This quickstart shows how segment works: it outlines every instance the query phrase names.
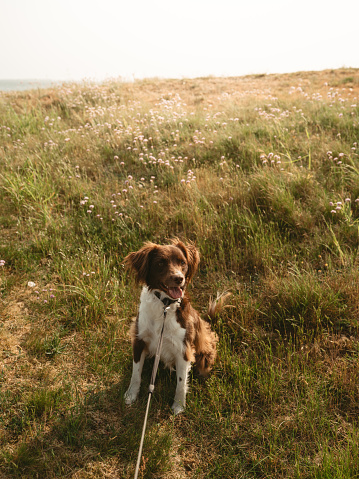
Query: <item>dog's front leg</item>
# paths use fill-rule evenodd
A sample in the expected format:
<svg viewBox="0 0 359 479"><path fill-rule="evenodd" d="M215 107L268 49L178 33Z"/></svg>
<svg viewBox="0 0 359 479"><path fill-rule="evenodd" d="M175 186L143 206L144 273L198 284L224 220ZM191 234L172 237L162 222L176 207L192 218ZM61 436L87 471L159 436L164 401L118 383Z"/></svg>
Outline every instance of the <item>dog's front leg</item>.
<svg viewBox="0 0 359 479"><path fill-rule="evenodd" d="M176 359L176 366L177 384L174 402L172 406L173 411L176 415L184 411L186 403L186 395L188 387L188 374L190 370L191 366L191 362L186 360L181 356Z"/></svg>
<svg viewBox="0 0 359 479"><path fill-rule="evenodd" d="M133 345L133 367L131 380L130 385L124 396L126 405L132 404L137 398L139 392L141 381L141 376L146 353L144 349L144 345L143 341L136 339Z"/></svg>

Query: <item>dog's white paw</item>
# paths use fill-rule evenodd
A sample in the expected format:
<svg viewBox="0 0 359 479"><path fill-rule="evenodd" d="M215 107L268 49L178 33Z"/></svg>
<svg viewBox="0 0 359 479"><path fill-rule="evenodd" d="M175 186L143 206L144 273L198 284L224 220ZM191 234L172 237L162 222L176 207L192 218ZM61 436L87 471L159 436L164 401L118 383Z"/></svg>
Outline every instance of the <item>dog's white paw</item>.
<svg viewBox="0 0 359 479"><path fill-rule="evenodd" d="M173 411L174 415L177 415L183 412L184 412L185 408L182 404L182 403L175 401L172 406L171 408Z"/></svg>
<svg viewBox="0 0 359 479"><path fill-rule="evenodd" d="M130 388L125 392L124 396L125 402L126 405L130 405L133 404L136 400L137 399L138 391L136 392Z"/></svg>

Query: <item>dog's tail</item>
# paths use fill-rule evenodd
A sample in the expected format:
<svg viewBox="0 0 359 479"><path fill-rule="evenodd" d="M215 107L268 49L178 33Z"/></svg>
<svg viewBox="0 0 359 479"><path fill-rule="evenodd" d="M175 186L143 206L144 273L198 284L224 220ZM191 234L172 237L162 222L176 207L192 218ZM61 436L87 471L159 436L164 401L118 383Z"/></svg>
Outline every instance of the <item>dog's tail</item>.
<svg viewBox="0 0 359 479"><path fill-rule="evenodd" d="M195 357L195 366L199 374L203 376L207 376L211 369L215 361L217 353L216 350L216 345L218 341L218 337L216 333L211 330L210 324L206 321L199 319L198 328L195 340L195 348L196 352ZM210 300L207 316L212 321L222 308L223 308L226 301L231 294L232 293L226 292L216 296L218 297L214 300Z"/></svg>
<svg viewBox="0 0 359 479"><path fill-rule="evenodd" d="M214 320L216 316L223 308L228 298L231 294L230 292L226 291L220 294L218 292L215 300L211 299L210 297L210 301L207 314L210 320Z"/></svg>

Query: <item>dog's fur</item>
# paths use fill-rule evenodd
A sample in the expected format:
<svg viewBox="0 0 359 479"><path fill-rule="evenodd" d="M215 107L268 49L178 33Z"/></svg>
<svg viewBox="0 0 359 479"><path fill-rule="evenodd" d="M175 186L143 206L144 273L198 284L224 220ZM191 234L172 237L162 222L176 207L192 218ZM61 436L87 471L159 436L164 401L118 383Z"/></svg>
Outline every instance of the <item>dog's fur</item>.
<svg viewBox="0 0 359 479"><path fill-rule="evenodd" d="M133 272L137 283L144 285L142 290L138 315L131 329L133 352L133 371L130 385L125 395L126 404L132 404L136 399L140 388L142 368L146 355L153 356L155 354L161 331L164 317L164 306L162 300L168 298L173 301L168 310L164 325L163 342L161 354L161 359L167 367L171 368L175 367L177 376L177 386L174 401L172 408L176 415L185 409L188 375L193 361L200 375L207 375L215 361L217 336L211 329L209 323L201 319L200 315L191 305L185 290L197 270L200 259L198 251L193 244L186 245L175 238L170 245L162 246L152 243L146 243L139 251L130 253L124 260L124 266ZM221 306L221 302L210 304L207 317L212 318Z"/></svg>

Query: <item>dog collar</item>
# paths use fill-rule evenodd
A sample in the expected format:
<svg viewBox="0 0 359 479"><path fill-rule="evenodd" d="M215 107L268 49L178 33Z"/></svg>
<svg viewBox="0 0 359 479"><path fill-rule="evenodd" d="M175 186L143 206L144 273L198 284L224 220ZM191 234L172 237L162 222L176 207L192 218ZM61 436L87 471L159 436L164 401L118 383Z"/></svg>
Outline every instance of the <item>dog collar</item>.
<svg viewBox="0 0 359 479"><path fill-rule="evenodd" d="M176 299L172 299L168 297L161 298L161 296L160 292L156 291L154 291L154 295L159 299L160 299L166 308L173 304L177 302L178 304L181 302L181 298Z"/></svg>

